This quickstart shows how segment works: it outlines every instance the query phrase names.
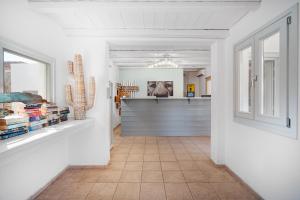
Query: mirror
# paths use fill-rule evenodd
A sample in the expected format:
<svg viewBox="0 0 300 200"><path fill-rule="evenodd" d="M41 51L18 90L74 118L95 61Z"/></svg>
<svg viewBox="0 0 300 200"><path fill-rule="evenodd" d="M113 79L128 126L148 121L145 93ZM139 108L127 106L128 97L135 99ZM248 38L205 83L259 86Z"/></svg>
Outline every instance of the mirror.
<svg viewBox="0 0 300 200"><path fill-rule="evenodd" d="M49 64L30 58L14 52L8 50L4 50L4 61L3 65L4 71L4 92L8 93L11 92L28 92L42 96L44 99L51 100L50 93L48 90L49 86L48 73Z"/></svg>

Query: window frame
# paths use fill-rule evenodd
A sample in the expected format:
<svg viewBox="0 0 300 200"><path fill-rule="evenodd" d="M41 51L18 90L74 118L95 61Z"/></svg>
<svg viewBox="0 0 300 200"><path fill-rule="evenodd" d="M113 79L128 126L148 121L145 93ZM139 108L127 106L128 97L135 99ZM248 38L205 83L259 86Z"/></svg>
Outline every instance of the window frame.
<svg viewBox="0 0 300 200"><path fill-rule="evenodd" d="M245 125L291 138L296 139L298 135L298 66L299 47L298 38L298 2L297 4L268 23L256 31L255 31L243 40L234 46L234 87L234 121ZM285 53L287 54L286 59L286 85L284 86L286 89L286 120L281 119L280 123L279 123L268 117L259 115L260 109L260 101L258 93L259 92L258 85L261 84L260 75L258 73L261 69L259 47L258 38L267 38L268 32L270 36L276 32L276 23L279 23L282 19L286 19L286 30L287 36L286 51L280 47L280 54ZM254 56L253 64L254 62L253 70L255 83L254 84L254 92L252 97L255 101L253 105L254 109L254 113L253 118L243 115L237 110L239 94L238 91L239 87L237 81L239 77L238 70L238 58L236 54L236 48L237 48L248 40L254 40L254 46L253 50ZM291 24L288 24L288 18L291 19ZM272 32L272 28L275 30Z"/></svg>
<svg viewBox="0 0 300 200"><path fill-rule="evenodd" d="M248 48L251 47L251 61L252 59L251 68L251 79L253 79L254 73L254 40L251 38L249 38L235 46L234 54L235 56L235 104L235 117L240 117L249 119L253 119L254 117L254 106L255 102L253 97L254 92L253 88L253 84L250 85L250 100L252 104L248 113L246 112L241 112L240 109L240 80L239 73L240 75L239 64L239 55L240 51Z"/></svg>
<svg viewBox="0 0 300 200"><path fill-rule="evenodd" d="M28 58L34 60L41 62L45 64L46 64L46 84L47 88L46 89L47 93L46 100L52 102L56 102L55 87L56 89L55 72L55 59L33 50L23 46L15 43L12 41L6 39L0 38L0 92L4 93L4 51L8 52Z"/></svg>
<svg viewBox="0 0 300 200"><path fill-rule="evenodd" d="M255 72L257 76L255 95L256 106L255 109L255 119L262 121L267 123L276 124L283 126L287 125L288 112L287 111L288 107L287 99L288 95L287 88L288 90L287 83L288 80L287 75L289 66L287 60L287 54L286 56L288 45L287 30L288 26L286 22L285 17L284 17L279 20L264 29L256 34L255 37L256 50L257 56L255 56L256 61L255 62ZM262 99L261 93L263 78L262 70L263 68L262 62L264 61L261 55L264 53L261 45L261 41L273 35L278 32L280 33L280 51L279 55L280 59L279 63L280 69L279 75L280 87L279 91L284 93L280 93L279 98L280 106L279 104L280 112L279 117L268 116L261 114L261 109L263 102L261 102L261 97ZM286 40L282 40L282 38L286 38ZM283 68L282 66L288 66L286 67Z"/></svg>

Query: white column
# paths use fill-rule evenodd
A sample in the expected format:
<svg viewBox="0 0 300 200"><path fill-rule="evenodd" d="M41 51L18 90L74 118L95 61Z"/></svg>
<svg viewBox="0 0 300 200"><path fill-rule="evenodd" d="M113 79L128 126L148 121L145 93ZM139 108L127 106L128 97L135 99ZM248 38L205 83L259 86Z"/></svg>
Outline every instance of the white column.
<svg viewBox="0 0 300 200"><path fill-rule="evenodd" d="M225 101L225 97L226 93L224 84L225 52L225 44L224 40L218 40L212 44L211 49L211 67L212 87L211 110L211 157L213 161L217 164L224 164L225 162L225 110L224 105L226 105L224 101Z"/></svg>

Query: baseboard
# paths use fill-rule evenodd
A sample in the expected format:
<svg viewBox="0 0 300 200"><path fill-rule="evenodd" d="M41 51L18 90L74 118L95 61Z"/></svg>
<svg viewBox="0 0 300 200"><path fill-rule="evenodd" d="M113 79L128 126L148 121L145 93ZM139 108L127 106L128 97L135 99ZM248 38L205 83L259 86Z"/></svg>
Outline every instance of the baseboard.
<svg viewBox="0 0 300 200"><path fill-rule="evenodd" d="M245 182L236 174L231 170L228 166L224 165L225 170L236 179L239 183L247 188L248 188L249 191L254 195L256 199L263 200L263 198L254 190Z"/></svg>
<svg viewBox="0 0 300 200"><path fill-rule="evenodd" d="M64 173L65 173L65 171L69 168L68 166L66 167L54 177L44 186L41 188L34 194L30 197L29 196L29 200L32 200L36 198L48 187L53 183Z"/></svg>
<svg viewBox="0 0 300 200"><path fill-rule="evenodd" d="M108 166L106 165L71 165L67 168L70 169L104 169Z"/></svg>

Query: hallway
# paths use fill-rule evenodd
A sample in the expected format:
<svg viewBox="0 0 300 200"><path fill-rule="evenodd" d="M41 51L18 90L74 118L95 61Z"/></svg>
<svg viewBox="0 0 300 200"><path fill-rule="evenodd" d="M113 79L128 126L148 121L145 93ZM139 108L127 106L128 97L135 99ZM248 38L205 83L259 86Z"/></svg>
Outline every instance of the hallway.
<svg viewBox="0 0 300 200"><path fill-rule="evenodd" d="M116 129L115 145L111 152L111 163L105 168L85 168L81 169L75 168L66 171L37 198L38 200L67 199L72 199L107 200L111 199L118 200L133 200L137 199L144 200L190 200L234 199L238 200L259 199L246 187L241 184L222 167L217 167L209 160L210 148L210 137L144 137L140 136L132 137L120 137L120 129Z"/></svg>

